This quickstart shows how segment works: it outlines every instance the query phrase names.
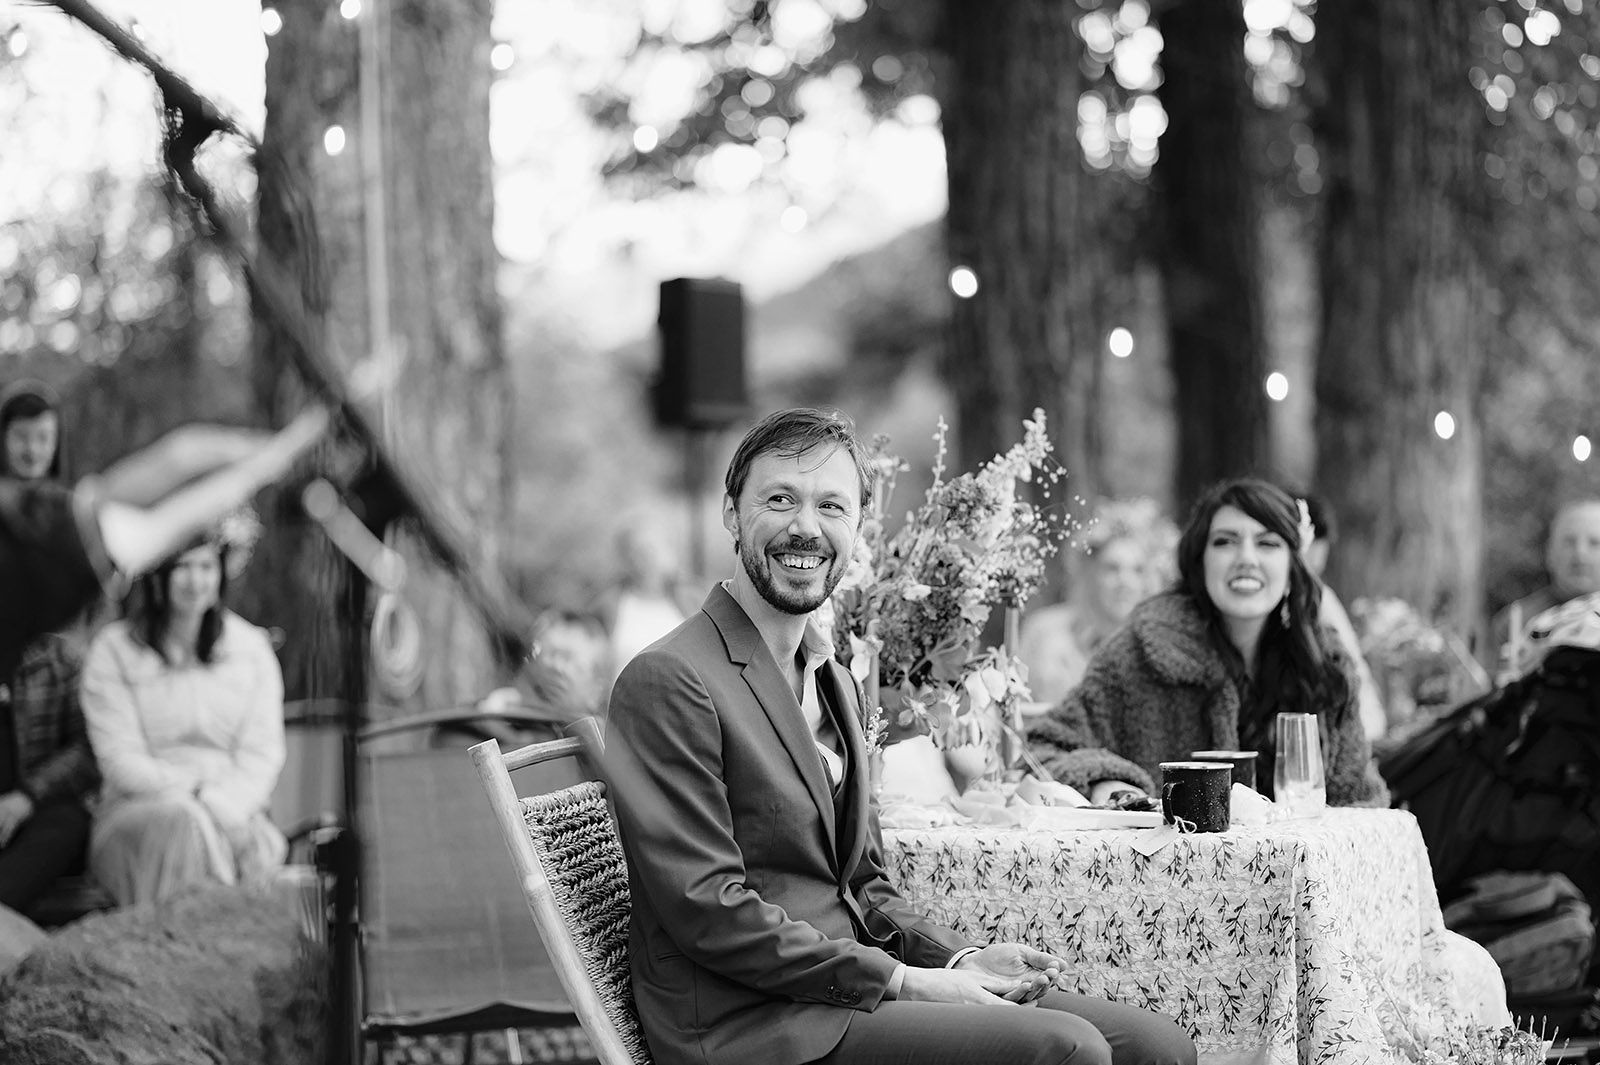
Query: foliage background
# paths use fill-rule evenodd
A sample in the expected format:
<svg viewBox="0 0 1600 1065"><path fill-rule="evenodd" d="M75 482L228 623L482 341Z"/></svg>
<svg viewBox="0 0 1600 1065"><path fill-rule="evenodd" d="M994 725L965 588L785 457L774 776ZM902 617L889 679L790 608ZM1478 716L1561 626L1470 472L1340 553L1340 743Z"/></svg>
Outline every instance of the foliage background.
<svg viewBox="0 0 1600 1065"><path fill-rule="evenodd" d="M681 433L651 424L654 282L671 275L720 272L743 278L752 299L748 366L755 411L793 402L837 403L856 414L865 432L887 432L915 471L928 468L934 419L960 406L949 381L950 256L937 205L899 216L892 234L872 228L898 190L877 187L870 137L921 161L951 66L937 3L796 0L712 7L612 2L554 4L537 16L501 4L494 35L518 53L494 89L500 289L514 410L510 467L512 528L504 563L529 603L583 603L617 577L611 536L622 523L646 523L686 549L688 566L707 578L725 571L713 492L686 497ZM59 120L63 99L91 100L103 129L124 122L126 97L149 92L124 72L55 76L59 16L26 7L0 14L0 124L11 148L0 170L18 194L0 222L0 376L43 376L67 393L74 463L89 472L183 420L263 421L244 377L253 355L241 281L194 237L186 212L158 174L153 110L93 150ZM1557 498L1600 489L1596 460L1580 465L1568 449L1578 431L1600 439L1592 397L1600 392L1596 300L1597 78L1595 7L1578 0L1470 0L1473 58L1461 75L1483 99L1482 179L1493 206L1474 234L1491 274L1492 338L1481 396L1488 610L1540 582L1542 528ZM1107 215L1108 315L1136 338L1130 359L1094 350L1096 467L1067 473L1109 495L1147 495L1177 507L1177 419L1151 172L1154 147L1139 139L1163 70L1135 63L1162 13L1133 0L1075 0L1083 85L1076 165ZM1316 257L1324 170L1309 115L1325 91L1315 64L1317 8L1300 0L1252 0L1242 6L1247 42L1250 109L1244 133L1256 209L1266 360L1292 382L1287 400L1270 406L1262 472L1307 484L1317 468L1311 425L1320 304ZM650 88L673 63L701 72L674 109ZM254 181L242 158L210 160L243 203ZM801 208L808 245L778 233L789 208ZM1536 46L1527 27L1554 17L1562 30ZM724 433L704 448L714 470L732 445ZM265 43L248 35L236 63L254 63ZM515 108L530 84L543 102L532 112ZM69 135L76 150L48 165L54 145ZM804 155L807 138L833 154ZM802 18L820 33L790 33ZM22 181L28 167L52 179Z"/></svg>

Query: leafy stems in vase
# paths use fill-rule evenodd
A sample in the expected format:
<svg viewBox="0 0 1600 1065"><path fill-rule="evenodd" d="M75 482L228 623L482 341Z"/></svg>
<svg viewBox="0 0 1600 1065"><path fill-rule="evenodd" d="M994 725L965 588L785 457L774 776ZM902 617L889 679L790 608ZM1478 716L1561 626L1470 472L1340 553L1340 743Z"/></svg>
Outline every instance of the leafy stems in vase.
<svg viewBox="0 0 1600 1065"><path fill-rule="evenodd" d="M855 554L832 599L835 648L840 658L867 688L867 707L881 706L891 741L924 733L941 749L977 743L992 753L996 763L1017 752L1005 738L1029 696L1025 665L1015 656L1014 619L1044 579L1047 563L1079 525L1050 495L1064 476L1053 456L1042 410L1031 419L1023 422L1022 440L974 471L950 477L945 467L948 426L939 419L933 482L922 501L891 534L886 518L897 475L907 468L881 435L873 440L870 461L874 491ZM996 606L1006 609L1013 623L1001 647L983 646L982 634Z"/></svg>

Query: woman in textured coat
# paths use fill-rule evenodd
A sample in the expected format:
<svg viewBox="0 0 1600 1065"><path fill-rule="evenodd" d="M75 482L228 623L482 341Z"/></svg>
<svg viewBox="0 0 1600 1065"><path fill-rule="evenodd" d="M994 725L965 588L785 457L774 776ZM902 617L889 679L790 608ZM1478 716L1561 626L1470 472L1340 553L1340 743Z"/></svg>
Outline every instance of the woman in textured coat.
<svg viewBox="0 0 1600 1065"><path fill-rule="evenodd" d="M1318 625L1319 587L1299 556L1302 519L1295 499L1260 480L1233 480L1216 485L1196 505L1178 546L1178 587L1143 603L1094 656L1082 684L1029 729L1030 748L1056 777L1097 799L1126 784L1151 792L1161 761L1187 758L1194 749L1239 749L1260 751L1258 783L1270 796L1277 712L1305 712L1318 714L1330 805L1387 805L1387 791L1373 764L1358 712L1353 670L1332 634Z"/></svg>

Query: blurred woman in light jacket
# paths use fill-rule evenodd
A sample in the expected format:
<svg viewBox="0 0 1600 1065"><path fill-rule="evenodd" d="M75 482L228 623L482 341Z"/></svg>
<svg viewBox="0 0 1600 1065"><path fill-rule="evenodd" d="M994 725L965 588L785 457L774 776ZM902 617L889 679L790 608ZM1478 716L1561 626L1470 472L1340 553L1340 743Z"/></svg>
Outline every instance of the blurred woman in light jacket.
<svg viewBox="0 0 1600 1065"><path fill-rule="evenodd" d="M91 834L89 868L122 905L158 899L200 882L233 883L258 878L282 864L287 849L284 837L265 813L285 756L281 671L267 633L224 608L230 555L249 546L224 526L182 551L142 580L139 606L125 619L106 626L93 641L84 666L82 701L90 739L103 774L103 793Z"/></svg>

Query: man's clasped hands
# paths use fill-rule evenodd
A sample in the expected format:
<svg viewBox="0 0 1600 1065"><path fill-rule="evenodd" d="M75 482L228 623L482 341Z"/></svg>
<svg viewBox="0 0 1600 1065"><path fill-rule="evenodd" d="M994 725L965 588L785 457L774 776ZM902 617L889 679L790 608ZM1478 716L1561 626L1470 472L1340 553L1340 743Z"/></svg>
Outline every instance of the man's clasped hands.
<svg viewBox="0 0 1600 1065"><path fill-rule="evenodd" d="M1067 963L1058 957L1018 943L991 944L964 956L951 968L907 967L899 995L901 1000L989 1004L1003 1001L1024 1005L1034 1004L1049 989L1060 986Z"/></svg>

